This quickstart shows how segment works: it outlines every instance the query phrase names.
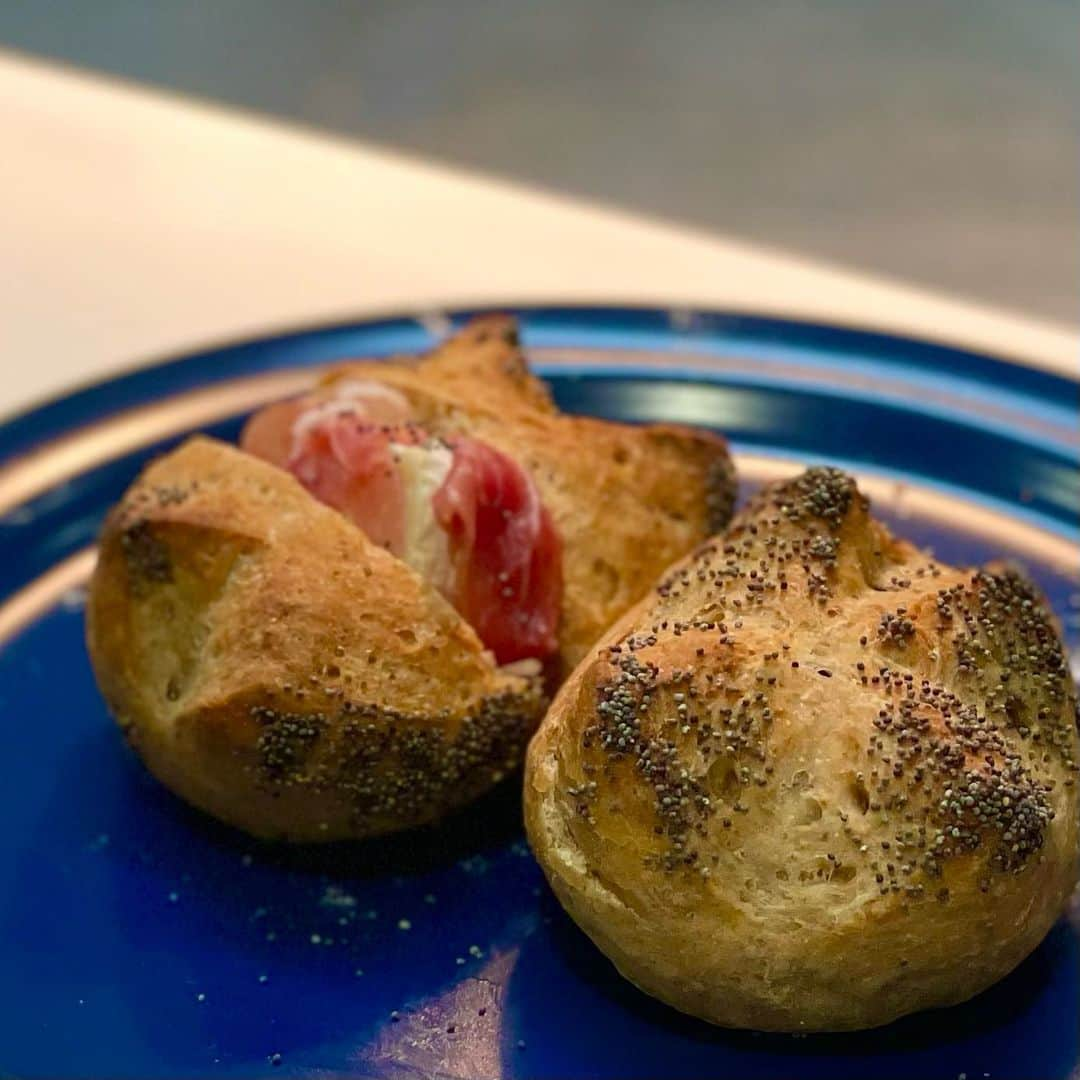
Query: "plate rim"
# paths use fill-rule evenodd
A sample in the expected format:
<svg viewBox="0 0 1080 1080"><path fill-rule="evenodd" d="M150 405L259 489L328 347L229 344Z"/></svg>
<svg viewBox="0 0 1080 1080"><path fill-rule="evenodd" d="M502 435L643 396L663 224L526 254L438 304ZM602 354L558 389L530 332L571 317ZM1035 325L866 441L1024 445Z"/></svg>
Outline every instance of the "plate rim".
<svg viewBox="0 0 1080 1080"><path fill-rule="evenodd" d="M308 323L262 333L230 335L216 342L151 357L98 378L91 378L0 415L0 474L9 463L27 451L39 449L56 437L101 416L101 399L111 393L135 390L134 399L108 409L110 413L197 386L209 386L218 378L174 378L193 374L197 368L252 350L298 346L320 338L360 331L410 331L413 336L425 335L418 347L430 347L447 331L478 315L502 313L524 320L604 325L620 319L624 333L648 329L676 338L682 334L686 342L718 341L722 334L748 333L765 340L785 339L834 346L827 352L836 359L839 345L876 354L899 350L909 358L914 354L975 365L1010 382L1040 390L1037 396L1054 401L1066 388L1080 395L1080 366L1074 375L1048 368L1032 358L989 353L923 337L826 320L812 320L727 308L622 304L510 304L451 306L443 310L407 311ZM76 416L59 425L55 414L73 408ZM164 377L176 384L171 386L138 386ZM38 439L31 434L36 427L52 433ZM278 364L251 369L265 372Z"/></svg>

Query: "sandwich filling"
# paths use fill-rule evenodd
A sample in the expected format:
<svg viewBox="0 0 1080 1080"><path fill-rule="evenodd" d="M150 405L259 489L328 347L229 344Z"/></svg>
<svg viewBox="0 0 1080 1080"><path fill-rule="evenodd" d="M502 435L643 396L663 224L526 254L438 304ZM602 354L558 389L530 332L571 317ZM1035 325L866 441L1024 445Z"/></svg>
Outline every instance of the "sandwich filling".
<svg viewBox="0 0 1080 1080"><path fill-rule="evenodd" d="M375 382L342 379L329 393L271 405L251 418L241 437L241 448L291 472L312 495L347 516L375 542L411 566L454 605L501 664L546 657L555 652L562 593L561 540L530 475L506 455L483 442L464 436L437 438L410 421L411 409L403 394Z"/></svg>

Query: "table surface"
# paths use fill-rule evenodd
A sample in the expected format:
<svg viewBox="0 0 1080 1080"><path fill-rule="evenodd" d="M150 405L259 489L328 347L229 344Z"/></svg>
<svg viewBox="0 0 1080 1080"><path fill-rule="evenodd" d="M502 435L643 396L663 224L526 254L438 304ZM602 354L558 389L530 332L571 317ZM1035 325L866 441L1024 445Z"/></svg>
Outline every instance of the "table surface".
<svg viewBox="0 0 1080 1080"><path fill-rule="evenodd" d="M4 357L0 413L9 413L79 383L206 344L319 322L383 314L424 313L448 307L534 303L620 303L719 308L802 318L904 333L1008 356L1071 374L1078 370L1076 332L894 283L387 152L0 52L0 125L5 133L5 161L0 177L0 356Z"/></svg>
<svg viewBox="0 0 1080 1080"><path fill-rule="evenodd" d="M895 3L787 0L688 0L668 5L649 0L409 0L337 0L309 5L283 0L94 0L92 17L77 0L0 4L0 43L5 47L420 156L778 248L1070 325L1080 322L1080 155L1076 154L1074 75L1080 6L1058 0L914 0Z"/></svg>

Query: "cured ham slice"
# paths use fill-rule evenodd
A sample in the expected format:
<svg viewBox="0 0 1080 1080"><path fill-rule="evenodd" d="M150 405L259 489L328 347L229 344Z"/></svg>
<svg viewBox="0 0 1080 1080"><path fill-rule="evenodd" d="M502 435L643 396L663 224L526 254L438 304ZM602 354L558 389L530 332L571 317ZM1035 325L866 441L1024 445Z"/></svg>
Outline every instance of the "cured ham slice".
<svg viewBox="0 0 1080 1080"><path fill-rule="evenodd" d="M393 389L360 382L336 386L334 396L313 396L270 406L251 418L240 440L242 448L292 472L315 497L346 515L374 541L415 568L455 606L501 663L548 657L557 649L557 632L562 594L562 542L529 474L511 458L480 441L461 436L441 441L408 422L408 402Z"/></svg>
<svg viewBox="0 0 1080 1080"><path fill-rule="evenodd" d="M448 476L433 498L435 518L448 535L456 574L454 604L502 664L529 657L542 658L554 652L562 592L561 543L550 514L543 505L531 477L512 459L477 440L464 438L452 440L453 458Z"/></svg>

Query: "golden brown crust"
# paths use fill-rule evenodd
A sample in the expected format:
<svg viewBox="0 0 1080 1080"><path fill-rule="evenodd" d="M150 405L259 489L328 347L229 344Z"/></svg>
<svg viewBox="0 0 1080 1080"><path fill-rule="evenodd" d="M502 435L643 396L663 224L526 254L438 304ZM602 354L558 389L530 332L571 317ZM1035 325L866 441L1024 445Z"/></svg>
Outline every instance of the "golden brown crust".
<svg viewBox="0 0 1080 1080"><path fill-rule="evenodd" d="M363 362L344 365L331 372L329 383L342 378L372 379L395 387L409 398L419 424L438 436L466 433L511 456L529 471L563 538L564 600L559 640L565 671L570 670L611 622L648 591L662 569L729 521L735 494L734 472L724 439L714 434L674 425L632 426L558 413L542 383L531 374L520 349L513 319L495 316L474 320L464 330L418 362Z"/></svg>
<svg viewBox="0 0 1080 1080"><path fill-rule="evenodd" d="M564 685L528 750L525 797L529 838L561 902L629 979L678 1008L723 1025L782 1030L844 1030L878 1025L908 1012L963 1001L1004 975L1036 946L1056 918L1077 880L1078 832L1076 694L1054 626L1034 588L1010 569L958 570L933 561L874 521L850 477L820 468L760 493L726 533L671 570L655 592L612 629Z"/></svg>
<svg viewBox="0 0 1080 1080"><path fill-rule="evenodd" d="M88 634L91 657L105 697L152 772L191 802L253 833L299 840L375 834L428 821L469 800L517 764L543 705L536 685L496 669L471 628L403 563L373 545L346 518L314 501L288 474L221 444L198 438L150 467L107 520L90 595ZM509 454L530 471L563 539L564 600L560 629L560 661L567 671L610 621L645 593L661 568L702 539L729 512L735 483L725 443L716 436L660 426L637 428L561 416L521 355L512 319L480 319L422 360L344 365L329 376L374 379L399 388L410 401L417 421L436 435L468 433ZM289 425L271 422L279 437Z"/></svg>
<svg viewBox="0 0 1080 1080"><path fill-rule="evenodd" d="M87 618L88 647L102 691L133 746L158 778L195 805L257 835L312 841L373 834L429 821L476 796L516 765L544 704L536 683L498 670L471 628L407 566L376 546L342 516L318 503L286 473L214 440L195 438L148 469L107 519L90 591Z"/></svg>

